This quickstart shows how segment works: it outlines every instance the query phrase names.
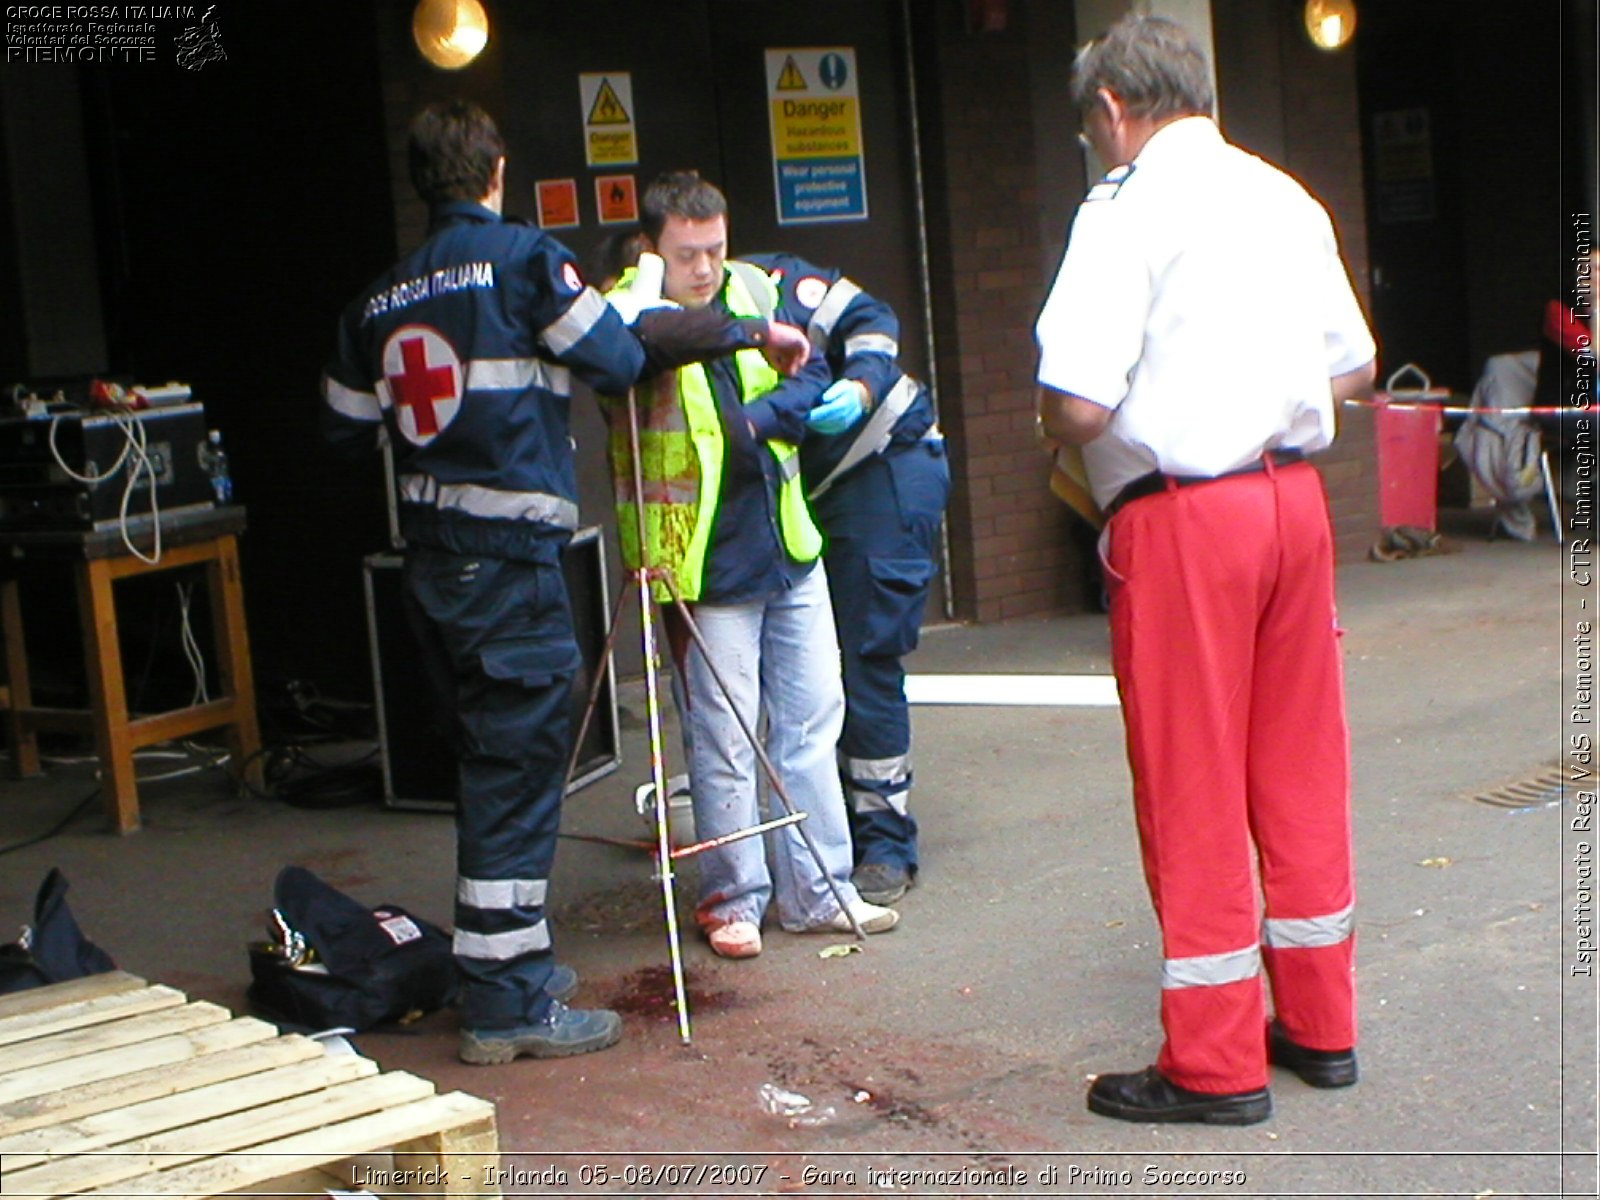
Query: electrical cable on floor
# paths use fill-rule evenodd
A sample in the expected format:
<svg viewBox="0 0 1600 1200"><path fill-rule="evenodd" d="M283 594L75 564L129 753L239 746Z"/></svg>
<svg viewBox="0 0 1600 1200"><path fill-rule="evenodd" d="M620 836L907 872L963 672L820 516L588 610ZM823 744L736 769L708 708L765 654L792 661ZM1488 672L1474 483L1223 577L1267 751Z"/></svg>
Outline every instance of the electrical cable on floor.
<svg viewBox="0 0 1600 1200"><path fill-rule="evenodd" d="M6 854L39 844L52 838L63 830L94 800L101 794L101 787L98 785L73 806L71 810L52 827L40 834L0 847L0 855Z"/></svg>
<svg viewBox="0 0 1600 1200"><path fill-rule="evenodd" d="M326 743L326 738L318 742L302 743L282 742L266 746L241 765L240 777L246 790L259 799L278 800L293 807L311 809L328 809L353 806L373 801L381 796L381 770L376 761L378 750L374 748L355 760L337 764L322 763L305 751L304 745ZM248 782L248 770L258 759L262 767L262 788Z"/></svg>
<svg viewBox="0 0 1600 1200"><path fill-rule="evenodd" d="M376 744L356 758L334 763L320 760L313 751L318 747L375 742L372 704L323 698L312 684L293 679L283 687L289 703L276 711L263 709L269 724L277 726L260 751L238 769L242 787L257 798L279 800L293 807L316 809L349 807L382 799L382 771ZM249 784L250 768L261 763L262 787Z"/></svg>

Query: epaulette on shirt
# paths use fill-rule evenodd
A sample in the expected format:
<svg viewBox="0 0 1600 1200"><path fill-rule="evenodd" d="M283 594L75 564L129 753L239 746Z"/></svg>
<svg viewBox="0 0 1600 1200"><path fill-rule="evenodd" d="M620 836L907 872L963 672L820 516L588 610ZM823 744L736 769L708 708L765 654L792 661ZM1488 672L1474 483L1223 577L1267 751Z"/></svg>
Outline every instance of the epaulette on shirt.
<svg viewBox="0 0 1600 1200"><path fill-rule="evenodd" d="M1126 164L1112 169L1102 180L1091 188L1085 198L1085 202L1111 200L1115 198L1131 176L1135 168L1133 164Z"/></svg>

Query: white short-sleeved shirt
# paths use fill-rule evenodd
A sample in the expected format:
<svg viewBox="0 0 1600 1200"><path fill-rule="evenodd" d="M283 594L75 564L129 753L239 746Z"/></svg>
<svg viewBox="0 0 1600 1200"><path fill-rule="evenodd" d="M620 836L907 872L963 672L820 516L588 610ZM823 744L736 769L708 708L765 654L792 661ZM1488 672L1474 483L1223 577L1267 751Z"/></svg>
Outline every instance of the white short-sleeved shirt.
<svg viewBox="0 0 1600 1200"><path fill-rule="evenodd" d="M1331 222L1321 205L1290 176L1225 141L1210 118L1190 116L1158 129L1131 165L1114 171L1092 189L1079 209L1056 281L1036 325L1040 383L1116 410L1104 433L1083 448L1093 494L1103 507L1132 479L1154 470L1180 475L1216 476L1252 462L1267 449L1322 450L1335 434L1330 379L1373 360L1376 349L1341 260Z"/></svg>

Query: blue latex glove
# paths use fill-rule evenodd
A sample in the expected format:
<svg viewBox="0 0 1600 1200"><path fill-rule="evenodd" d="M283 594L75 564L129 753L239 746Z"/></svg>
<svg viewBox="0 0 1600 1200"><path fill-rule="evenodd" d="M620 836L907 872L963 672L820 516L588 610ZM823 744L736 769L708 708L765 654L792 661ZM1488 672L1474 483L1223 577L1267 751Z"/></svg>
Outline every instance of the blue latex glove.
<svg viewBox="0 0 1600 1200"><path fill-rule="evenodd" d="M806 423L811 430L826 435L841 433L850 427L863 415L862 386L854 380L842 379L836 381L825 391L819 404L807 414Z"/></svg>

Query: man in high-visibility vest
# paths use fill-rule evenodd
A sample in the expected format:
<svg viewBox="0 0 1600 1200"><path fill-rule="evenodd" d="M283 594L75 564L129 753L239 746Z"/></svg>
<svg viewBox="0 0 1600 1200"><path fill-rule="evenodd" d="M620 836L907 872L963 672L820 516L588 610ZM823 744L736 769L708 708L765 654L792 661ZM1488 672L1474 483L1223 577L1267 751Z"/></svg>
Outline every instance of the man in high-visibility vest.
<svg viewBox="0 0 1600 1200"><path fill-rule="evenodd" d="M697 837L710 840L759 822L757 758L744 733L766 719L765 748L818 853L814 858L794 825L778 832L771 868L757 836L736 841L700 855L701 895L696 917L714 952L733 959L761 952L761 921L774 901L780 925L789 932L849 931L852 917L868 934L892 929L899 914L861 899L851 881L852 843L835 759L844 710L838 648L821 554L822 540L805 501L796 448L833 377L819 354L792 379L782 379L761 355L739 352L730 359L685 367L657 382L647 400L640 439L648 563L669 569L708 646L712 662L678 638ZM641 221L647 249L663 259L665 297L687 309L718 308L737 318L787 318L771 279L760 269L727 262L727 205L720 191L691 171L660 176L644 193ZM625 557L638 559L637 536L627 515L620 522ZM848 423L861 410L847 401L840 416ZM637 271L624 274L624 291L637 279ZM626 492L632 471L617 471Z"/></svg>

